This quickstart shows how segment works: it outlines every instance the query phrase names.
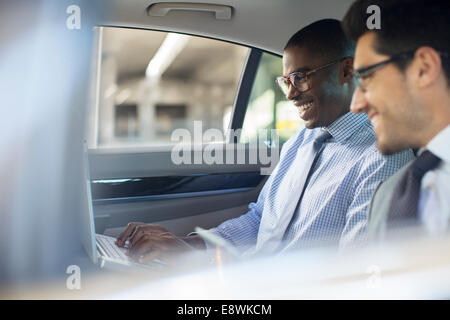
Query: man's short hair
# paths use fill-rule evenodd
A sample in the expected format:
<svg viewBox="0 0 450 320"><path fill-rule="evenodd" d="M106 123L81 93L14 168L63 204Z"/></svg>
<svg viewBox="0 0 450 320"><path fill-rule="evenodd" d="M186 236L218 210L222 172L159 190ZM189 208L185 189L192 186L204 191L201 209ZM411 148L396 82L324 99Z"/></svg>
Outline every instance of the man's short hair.
<svg viewBox="0 0 450 320"><path fill-rule="evenodd" d="M374 32L376 35L374 43L374 50L379 53L390 56L394 56L401 53L413 51L422 46L427 46L431 47L437 51L450 54L450 0L357 0L350 8L343 20L342 25L347 36L355 42L363 35L368 32ZM367 19L371 16L367 12L367 8L372 5L377 5L380 9L380 18L381 22L380 29L368 29L367 24ZM442 65L447 78L449 84L450 68L450 60L441 54ZM404 59L395 63L401 70L405 70L411 59Z"/></svg>
<svg viewBox="0 0 450 320"><path fill-rule="evenodd" d="M323 57L324 61L329 61L348 56L353 57L355 47L354 43L347 38L343 30L339 20L331 19L324 19L315 22L307 26L296 33L290 38L285 47L284 50L296 46L303 46L308 48L312 52Z"/></svg>

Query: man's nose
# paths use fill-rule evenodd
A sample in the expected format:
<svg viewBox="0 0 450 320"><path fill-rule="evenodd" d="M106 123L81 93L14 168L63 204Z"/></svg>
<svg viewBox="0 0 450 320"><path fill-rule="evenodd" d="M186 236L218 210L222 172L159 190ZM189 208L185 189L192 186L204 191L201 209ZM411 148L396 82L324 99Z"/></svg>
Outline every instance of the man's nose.
<svg viewBox="0 0 450 320"><path fill-rule="evenodd" d="M286 95L286 99L291 100L292 100L297 97L300 93L293 85L289 85L289 87L288 91Z"/></svg>
<svg viewBox="0 0 450 320"><path fill-rule="evenodd" d="M353 95L350 108L353 113L359 113L366 112L367 107L368 105L367 101L365 97L365 94L362 89L358 86L354 92Z"/></svg>

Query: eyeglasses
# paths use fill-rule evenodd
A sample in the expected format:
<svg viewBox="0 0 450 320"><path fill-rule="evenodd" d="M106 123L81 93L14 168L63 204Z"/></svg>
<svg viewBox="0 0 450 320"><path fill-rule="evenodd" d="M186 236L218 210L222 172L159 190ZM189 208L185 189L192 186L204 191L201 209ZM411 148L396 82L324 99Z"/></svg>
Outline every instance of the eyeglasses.
<svg viewBox="0 0 450 320"><path fill-rule="evenodd" d="M284 94L287 95L289 91L291 84L298 92L305 92L311 88L311 84L309 76L313 74L318 71L328 67L341 61L346 58L342 58L337 60L336 60L314 69L306 72L294 72L290 74L286 77L282 76L276 77L276 81L279 86Z"/></svg>
<svg viewBox="0 0 450 320"><path fill-rule="evenodd" d="M367 88L367 80L373 75L375 71L383 67L392 62L395 62L404 59L413 57L416 51L417 50L411 50L413 51L408 51L397 55L379 63L353 71L353 75L357 82L357 85L365 92ZM437 51L440 56L444 58L449 58L450 54L449 53Z"/></svg>
<svg viewBox="0 0 450 320"><path fill-rule="evenodd" d="M366 90L367 86L367 79L372 76L378 70L390 63L399 61L403 59L410 58L414 55L415 51L410 51L398 54L384 61L356 70L352 73L357 82L357 84L362 90Z"/></svg>

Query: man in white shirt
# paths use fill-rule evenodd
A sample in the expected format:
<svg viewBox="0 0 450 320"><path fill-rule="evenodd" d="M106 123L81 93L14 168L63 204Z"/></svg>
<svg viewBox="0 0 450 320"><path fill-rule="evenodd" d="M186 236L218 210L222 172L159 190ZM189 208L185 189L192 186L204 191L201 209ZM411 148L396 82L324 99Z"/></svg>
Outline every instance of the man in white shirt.
<svg viewBox="0 0 450 320"><path fill-rule="evenodd" d="M366 113L373 124L377 139L377 146L382 154L391 154L407 148L418 149L418 158L379 185L372 199L369 211L369 232L372 238L382 238L391 227L403 226L411 224L424 226L428 232L439 234L448 230L450 211L450 43L448 35L450 28L450 2L446 0L358 0L352 6L343 21L343 27L349 37L357 42L354 64L354 74L359 86L354 93L351 109L354 113ZM367 8L372 5L377 5L380 9L382 19L380 29L367 29Z"/></svg>
<svg viewBox="0 0 450 320"><path fill-rule="evenodd" d="M439 133L427 144L426 149L430 151L442 159L442 164L435 169L429 172L424 176L421 187L422 193L419 199L418 207L419 213L419 218L426 226L429 231L436 234L439 234L448 229L450 214L450 150L449 146L450 140L450 126L448 126Z"/></svg>

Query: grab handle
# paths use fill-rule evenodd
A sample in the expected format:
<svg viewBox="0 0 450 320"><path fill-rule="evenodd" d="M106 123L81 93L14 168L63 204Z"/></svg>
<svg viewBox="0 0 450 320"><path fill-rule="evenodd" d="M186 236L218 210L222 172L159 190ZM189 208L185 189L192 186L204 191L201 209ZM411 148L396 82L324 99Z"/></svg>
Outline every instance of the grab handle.
<svg viewBox="0 0 450 320"><path fill-rule="evenodd" d="M191 11L206 12L210 12L215 13L215 18L219 20L231 20L232 10L231 6L210 4L193 3L171 2L163 3L158 3L150 5L147 9L148 16L153 16L160 17L165 16L171 11L176 10Z"/></svg>

